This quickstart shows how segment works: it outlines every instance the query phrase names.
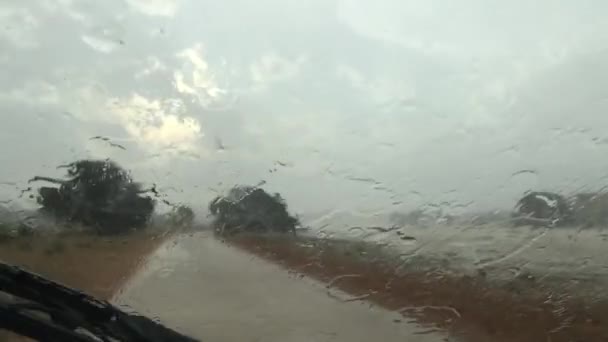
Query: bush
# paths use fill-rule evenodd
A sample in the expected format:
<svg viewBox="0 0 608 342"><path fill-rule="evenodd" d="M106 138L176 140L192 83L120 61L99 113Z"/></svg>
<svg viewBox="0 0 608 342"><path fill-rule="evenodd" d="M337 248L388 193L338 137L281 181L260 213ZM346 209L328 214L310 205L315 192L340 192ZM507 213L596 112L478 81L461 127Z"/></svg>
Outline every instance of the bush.
<svg viewBox="0 0 608 342"><path fill-rule="evenodd" d="M272 196L260 188L245 186L238 186L231 189L225 197L218 196L210 202L209 209L214 218L214 226L217 233L224 234L232 234L240 232L249 232L258 233L267 232L290 233L295 234L296 227L300 225L299 220L288 213L287 206L280 194L276 193Z"/></svg>
<svg viewBox="0 0 608 342"><path fill-rule="evenodd" d="M530 192L523 197L517 202L514 215L516 225L520 225L549 226L562 225L568 223L571 219L571 211L565 198L558 194L550 192Z"/></svg>
<svg viewBox="0 0 608 342"><path fill-rule="evenodd" d="M587 227L608 226L608 194L604 193L580 193L567 198L557 194L548 192L531 192L518 201L515 214L516 218L515 223L519 225L525 224L529 224L537 226L562 226L567 225Z"/></svg>
<svg viewBox="0 0 608 342"><path fill-rule="evenodd" d="M58 185L58 187L39 187L37 201L41 206L41 210L63 220L79 223L89 227L93 227L104 233L118 233L133 228L141 228L146 226L155 207L154 201L148 196L142 196L145 192L139 183L135 183L127 172L115 163L109 160L80 160L62 167L67 168L67 179L57 179L46 177L34 177L31 181L47 181Z"/></svg>
<svg viewBox="0 0 608 342"><path fill-rule="evenodd" d="M569 204L572 211L572 220L574 224L585 227L604 226L608 225L608 194L604 193L583 193L575 195L570 199Z"/></svg>
<svg viewBox="0 0 608 342"><path fill-rule="evenodd" d="M193 211L190 207L183 205L179 205L174 207L169 215L169 222L172 226L179 227L189 227L193 225L195 215Z"/></svg>

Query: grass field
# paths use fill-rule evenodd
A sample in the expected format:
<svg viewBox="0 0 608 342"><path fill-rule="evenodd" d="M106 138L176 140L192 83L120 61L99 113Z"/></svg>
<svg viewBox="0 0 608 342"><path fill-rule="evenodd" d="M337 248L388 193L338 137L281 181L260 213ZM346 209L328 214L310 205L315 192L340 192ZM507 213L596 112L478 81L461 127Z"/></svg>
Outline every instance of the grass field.
<svg viewBox="0 0 608 342"><path fill-rule="evenodd" d="M19 266L69 286L86 292L102 299L111 300L114 295L118 293L123 285L145 262L147 257L168 237L168 233L156 232L134 233L116 236L101 236L83 232L77 233L66 233L43 234L2 239L0 243L0 260ZM0 341L26 341L27 339L12 336L5 332L0 332Z"/></svg>
<svg viewBox="0 0 608 342"><path fill-rule="evenodd" d="M491 281L486 274L466 275L450 272L448 267L435 261L426 264L422 257L404 269L396 270L396 259L381 245L360 241L320 240L312 238L299 238L242 236L229 240L236 246L281 265L298 275L313 277L327 284L328 294L347 301L356 300L370 301L390 309L400 311L406 319L413 319L422 324L428 324L429 329L439 328L446 329L453 335L464 341L520 341L524 342L608 341L608 301L587 301L583 293L569 292L558 292L559 284L550 284L548 279L540 280L532 274L499 283ZM338 289L350 295L342 298L331 292Z"/></svg>

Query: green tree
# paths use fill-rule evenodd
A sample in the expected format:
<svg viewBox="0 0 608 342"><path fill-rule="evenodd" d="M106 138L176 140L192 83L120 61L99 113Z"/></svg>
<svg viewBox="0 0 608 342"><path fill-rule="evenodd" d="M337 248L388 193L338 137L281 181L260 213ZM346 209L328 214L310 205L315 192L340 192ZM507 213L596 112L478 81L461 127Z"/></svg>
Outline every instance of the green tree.
<svg viewBox="0 0 608 342"><path fill-rule="evenodd" d="M169 220L171 225L178 227L188 227L192 225L195 217L194 211L189 207L185 205L178 205L174 207L169 215Z"/></svg>
<svg viewBox="0 0 608 342"><path fill-rule="evenodd" d="M63 179L36 176L29 181L46 181L58 185L58 187L39 187L37 200L43 211L52 214L58 218L77 222L97 229L103 233L116 233L135 228L141 228L146 226L155 206L154 200L149 196L143 195L149 190L143 190L141 184L134 182L129 173L111 160L79 160L59 168L67 168L67 177Z"/></svg>
<svg viewBox="0 0 608 342"><path fill-rule="evenodd" d="M272 195L260 188L248 186L236 186L230 190L226 196L219 196L210 202L209 206L209 210L214 217L214 225L217 232L222 233L233 234L239 232L270 232L291 233L295 234L296 227L300 225L299 220L288 213L287 205L279 193Z"/></svg>
<svg viewBox="0 0 608 342"><path fill-rule="evenodd" d="M517 203L515 209L516 221L516 225L528 224L537 225L546 225L551 226L564 224L570 221L571 217L571 210L568 205L567 200L562 196L558 194L550 192L530 192L521 198Z"/></svg>

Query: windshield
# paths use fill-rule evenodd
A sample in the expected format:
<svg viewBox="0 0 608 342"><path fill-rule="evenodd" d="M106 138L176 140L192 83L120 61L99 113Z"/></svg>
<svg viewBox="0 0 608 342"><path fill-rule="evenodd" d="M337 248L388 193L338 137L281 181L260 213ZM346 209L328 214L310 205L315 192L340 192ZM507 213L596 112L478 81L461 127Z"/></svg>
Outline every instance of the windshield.
<svg viewBox="0 0 608 342"><path fill-rule="evenodd" d="M44 0L3 2L0 11L0 261L15 264L118 305L122 310L139 312L167 326L203 341L608 341L607 301L608 175L608 103L607 4L601 1L528 1L318 0L202 1L191 0Z"/></svg>

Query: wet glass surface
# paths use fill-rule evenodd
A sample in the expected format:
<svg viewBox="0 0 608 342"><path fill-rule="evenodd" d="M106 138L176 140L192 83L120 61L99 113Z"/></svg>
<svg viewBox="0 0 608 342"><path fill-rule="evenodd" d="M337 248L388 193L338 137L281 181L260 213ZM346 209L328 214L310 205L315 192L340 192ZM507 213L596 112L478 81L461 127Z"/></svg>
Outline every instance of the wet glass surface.
<svg viewBox="0 0 608 342"><path fill-rule="evenodd" d="M608 36L604 2L512 1L499 4L476 0L447 4L441 1L269 0L256 1L134 0L44 0L0 4L0 161L0 261L25 267L207 341L406 341L608 341L606 288L608 281L608 202L606 86Z"/></svg>

